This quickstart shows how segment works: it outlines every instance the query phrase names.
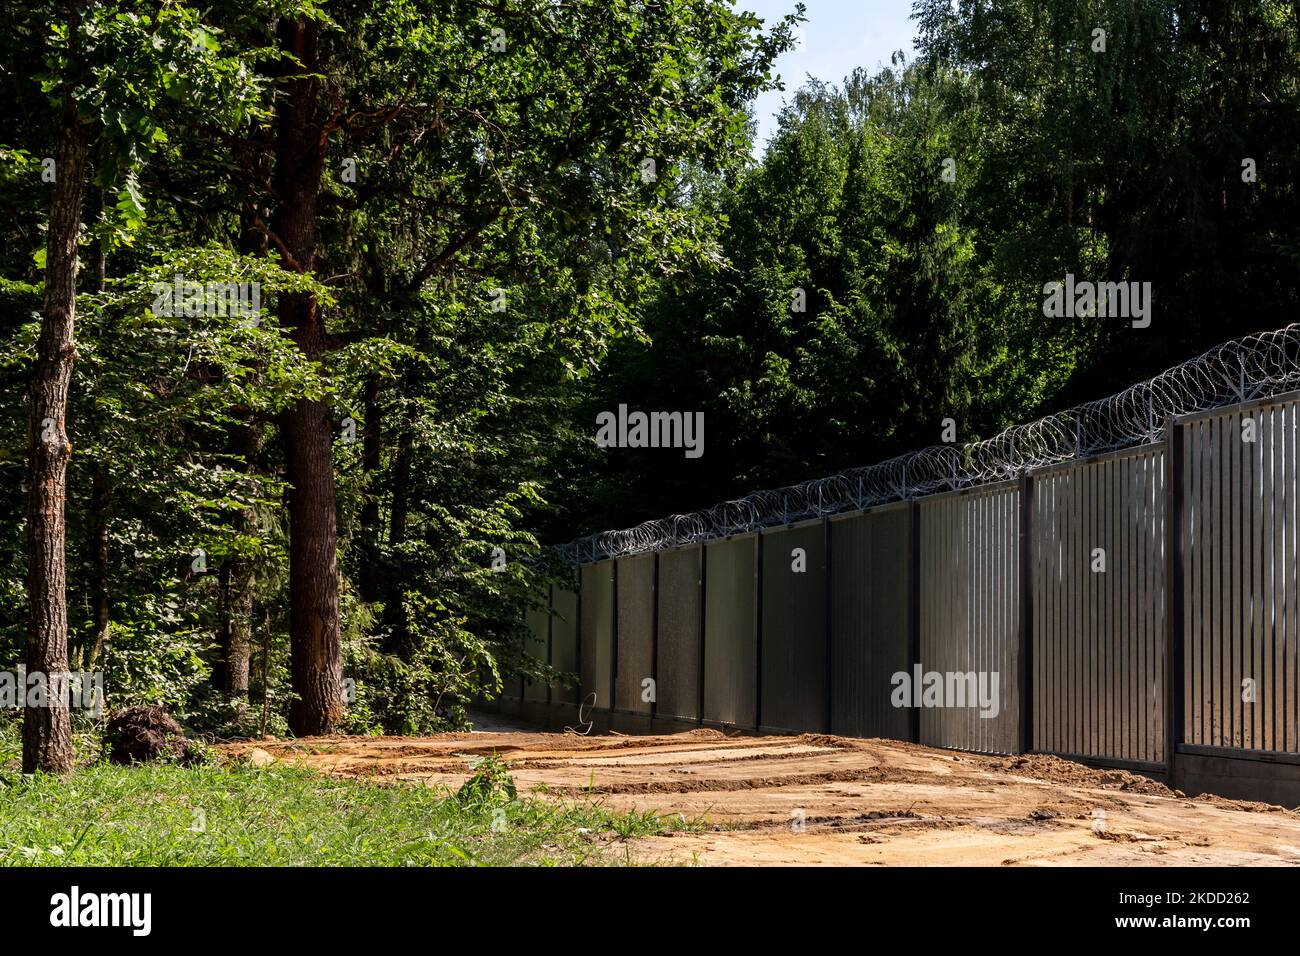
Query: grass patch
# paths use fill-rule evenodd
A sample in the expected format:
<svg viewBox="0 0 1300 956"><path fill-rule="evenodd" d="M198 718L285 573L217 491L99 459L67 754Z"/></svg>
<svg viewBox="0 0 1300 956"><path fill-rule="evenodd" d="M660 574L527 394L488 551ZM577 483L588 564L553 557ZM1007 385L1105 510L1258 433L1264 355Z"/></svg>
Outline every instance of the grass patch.
<svg viewBox="0 0 1300 956"><path fill-rule="evenodd" d="M237 763L186 768L163 764L123 767L97 762L62 780L42 775L24 777L10 772L0 776L0 865L275 866L609 865L634 863L626 840L688 828L682 819L641 812L615 813L593 802L560 803L515 794L501 763L489 757L458 794L413 784L382 785L327 777L306 769L276 764L260 769Z"/></svg>

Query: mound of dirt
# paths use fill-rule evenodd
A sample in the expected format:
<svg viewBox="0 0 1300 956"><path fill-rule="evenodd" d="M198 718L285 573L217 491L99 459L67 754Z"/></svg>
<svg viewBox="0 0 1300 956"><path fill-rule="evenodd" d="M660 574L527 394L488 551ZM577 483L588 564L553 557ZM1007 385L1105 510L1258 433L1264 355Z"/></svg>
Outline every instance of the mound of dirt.
<svg viewBox="0 0 1300 956"><path fill-rule="evenodd" d="M125 765L160 760L174 760L185 766L203 762L202 748L186 738L183 729L164 708L157 706L135 706L116 711L109 716L105 732L105 740L109 747L109 759L112 763Z"/></svg>
<svg viewBox="0 0 1300 956"><path fill-rule="evenodd" d="M1024 754L998 761L993 765L998 769L1044 780L1154 796L1175 796L1174 792L1164 785L1147 777L1121 770L1111 769L1094 769L1072 761L1046 754Z"/></svg>
<svg viewBox="0 0 1300 956"><path fill-rule="evenodd" d="M804 733L795 738L801 743L810 746L816 746L843 749L855 749L856 741L848 738L826 734Z"/></svg>
<svg viewBox="0 0 1300 956"><path fill-rule="evenodd" d="M1234 799L1207 793L1193 797L1194 801L1230 809L1258 813L1281 813L1300 817L1300 808L1292 809L1277 805L1260 802Z"/></svg>
<svg viewBox="0 0 1300 956"><path fill-rule="evenodd" d="M693 740L723 740L728 736L719 730L711 728L696 728L691 730L680 733L674 736L682 739Z"/></svg>

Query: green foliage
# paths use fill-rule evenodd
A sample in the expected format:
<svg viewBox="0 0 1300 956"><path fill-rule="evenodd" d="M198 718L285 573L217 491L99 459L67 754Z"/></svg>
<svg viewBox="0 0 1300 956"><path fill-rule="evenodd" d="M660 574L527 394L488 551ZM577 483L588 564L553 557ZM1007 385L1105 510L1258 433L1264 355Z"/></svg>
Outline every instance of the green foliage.
<svg viewBox="0 0 1300 956"><path fill-rule="evenodd" d="M1294 3L1145 0L968 3L917 2L919 60L870 75L858 69L837 88L813 81L789 101L761 162L735 177L703 177L690 201L718 222L719 261L658 282L642 313L648 342L624 341L614 348L572 419L574 429L591 435L595 413L618 406L705 412L708 451L696 462L659 450L585 450L575 465L565 533L616 527L876 461L939 441L943 418L955 420L959 441L973 440L1061 406L1111 393L1227 338L1280 326L1300 308L1296 250L1300 247L1300 184L1292 157L1300 147L1300 37ZM1098 281L1150 281L1156 305L1151 329L1134 329L1121 320L1043 318L1043 286L1070 273ZM1247 156L1262 170L1254 183L1242 175ZM806 313L790 309L795 289L806 294ZM1105 52L1093 50L1095 28L1107 30Z"/></svg>
<svg viewBox="0 0 1300 956"><path fill-rule="evenodd" d="M918 2L919 47L928 66L969 75L969 95L948 107L969 113L979 123L960 146L973 204L969 216L980 225L982 257L1012 295L1041 302L1041 284L1070 272L1103 280L1151 281L1155 298L1153 326L1140 332L1078 319L1062 330L1088 344L1084 372L1071 383L1071 399L1107 393L1225 339L1280 326L1300 307L1293 254L1299 242L1300 190L1293 158L1300 147L1300 31L1295 4L1277 0L1061 0L961 5L956 15L945 0ZM1242 176L1246 158L1256 161L1255 181ZM1098 29L1105 31L1105 51L1095 48ZM1045 342L1025 343L1041 355Z"/></svg>
<svg viewBox="0 0 1300 956"><path fill-rule="evenodd" d="M263 563L271 573L284 559L276 513L284 487L273 473L249 482L245 461L227 451L222 438L235 412L275 415L299 394L321 394L328 386L273 323L264 320L280 295L313 289L329 304L329 294L309 277L279 269L272 259L235 256L217 247L168 251L158 263L109 284L103 293L81 297L78 380L71 430L77 450L70 471L70 497L92 504L94 475L99 468L111 487L104 512L113 611L102 663L109 704L159 703L183 719L196 715L207 694L220 592L217 576L221 564L237 557ZM170 285L177 274L195 282L259 282L265 314L256 326L239 316L155 314L156 284ZM95 640L93 555L77 542L95 530L85 508L72 512L71 639L75 663L86 663ZM0 660L10 668L19 661L24 627L21 581L24 574L22 551L16 547L6 555L4 585L17 599L0 607ZM9 408L21 403L35 328L23 323L0 341L0 389ZM0 448L0 466L17 472L25 458L25 435L13 430ZM18 525L24 502L19 481L4 484L4 508ZM266 515L266 523L251 534L232 519L248 509Z"/></svg>
<svg viewBox="0 0 1300 956"><path fill-rule="evenodd" d="M317 399L336 437L328 479L337 493L337 580L353 733L425 733L466 727L468 705L522 677L550 685L565 680L527 653L525 620L564 570L547 563L543 543L873 461L937 440L943 417L968 441L1066 401L1108 392L1210 342L1282 322L1298 307L1300 60L1293 3L1185 0L917 3L920 60L796 91L761 162L750 163L748 102L774 85L773 59L789 46L803 7L767 27L724 0L511 0L510 13L466 0L351 5L223 0L213 5L113 3L6 5L0 56L0 231L11 254L0 265L0 408L9 424L22 423L40 316L49 185L41 176L70 115L89 139L67 485L69 636L74 664L104 668L110 704L160 702L197 728L224 734L284 733L290 681L286 412ZM309 262L297 262L273 227L284 200L273 184L285 89L308 72L324 151ZM26 428L0 431L0 571L0 668L21 660L26 628ZM1148 335L1084 320L1043 321L1041 287L1067 273L1153 282L1158 319ZM706 456L593 447L593 413L618 406L706 413ZM156 289L175 281L258 283L263 319L155 312ZM221 691L225 639L250 643L249 696ZM299 22L320 33L314 63L299 63L271 25ZM310 339L284 303L310 301L325 327ZM1097 24L1109 31L1104 55L1088 45ZM1239 175L1248 155L1261 171L1254 184Z"/></svg>
<svg viewBox="0 0 1300 956"><path fill-rule="evenodd" d="M580 439L567 425L574 381L589 376L619 337L639 335L637 307L655 278L716 257L708 220L679 196L693 170L732 167L747 148L744 103L773 83L770 61L791 42L789 19L768 31L721 0L643 4L526 0L514 5L503 50L490 48L498 14L475 3L414 2L324 10L311 3L221 2L212 6L83 3L74 15L52 3L14 11L0 78L0 159L5 241L23 252L0 269L0 406L19 421L38 328L44 219L42 168L72 110L90 140L75 366L70 416L68 588L72 664L104 668L110 704L159 702L195 726L220 733L280 732L289 702L285 413L304 400L323 400L332 416L345 677L355 692L345 726L356 732L422 733L466 727L468 702L500 691L505 674L554 678L523 652L523 619L554 572L540 561L535 518L566 479L557 467ZM320 32L310 81L320 94L326 156L318 198L315 262L296 262L273 229L282 200L273 190L277 99L301 64L272 26L301 20ZM159 314L154 299L176 280L260 285L263 322L225 315ZM22 534L0 546L0 667L20 660L26 626ZM21 529L27 435L10 428L0 442L0 518ZM329 325L327 340L308 349L277 312L290 295L310 299ZM252 645L248 699L222 693L224 642L237 632ZM490 567L496 548L507 556L504 571Z"/></svg>
<svg viewBox="0 0 1300 956"><path fill-rule="evenodd" d="M457 790L456 799L462 807L480 812L514 803L517 799L516 786L505 764L496 753L473 759L470 764L475 773Z"/></svg>
<svg viewBox="0 0 1300 956"><path fill-rule="evenodd" d="M465 803L446 791L415 784L375 785L334 779L303 769L281 766L254 769L245 765L207 765L188 769L162 763L126 768L99 763L64 781L42 775L27 779L10 772L0 777L0 866L401 866L608 865L628 862L624 839L668 833L682 824L650 814L620 814L588 802L561 803L533 798Z"/></svg>
<svg viewBox="0 0 1300 956"><path fill-rule="evenodd" d="M176 622L174 609L164 605L155 609L156 614L139 621L110 622L103 664L105 679L105 698L115 708L137 705L157 705L165 708L180 721L190 721L195 701L211 676L211 668L204 658L204 652L209 650L202 631L168 627Z"/></svg>
<svg viewBox="0 0 1300 956"><path fill-rule="evenodd" d="M657 449L586 451L576 496L584 517L597 528L630 524L655 514L686 511L750 491L824 475L938 441L942 418L953 417L965 438L1003 428L1055 393L1086 344L1041 329L1027 300L1005 296L1003 282L979 260L980 239L963 178L951 184L942 178L943 162L971 132L973 117L945 106L968 95L965 77L912 66L849 76L842 89L812 82L788 104L762 162L730 182L716 180L694 198L717 219L725 265L701 267L682 280L664 280L644 312L648 341L620 344L590 386L575 429L624 402L637 409L702 410L706 423L706 454L695 462ZM1040 357L1025 346L1038 341Z"/></svg>

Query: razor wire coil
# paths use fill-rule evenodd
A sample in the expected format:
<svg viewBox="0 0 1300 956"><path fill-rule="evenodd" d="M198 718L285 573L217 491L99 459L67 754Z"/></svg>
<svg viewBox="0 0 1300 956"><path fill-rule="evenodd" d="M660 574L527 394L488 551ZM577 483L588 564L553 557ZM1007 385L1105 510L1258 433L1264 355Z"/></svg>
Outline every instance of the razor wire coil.
<svg viewBox="0 0 1300 956"><path fill-rule="evenodd" d="M935 445L881 462L781 488L759 491L699 511L650 520L627 529L604 531L558 547L560 554L577 563L657 551L934 494L1018 477L1030 470L1162 440L1169 419L1300 388L1300 323L1273 331L1258 333L1220 344L1194 358L1103 399L1081 404L1026 424L1012 426L989 439L963 444Z"/></svg>

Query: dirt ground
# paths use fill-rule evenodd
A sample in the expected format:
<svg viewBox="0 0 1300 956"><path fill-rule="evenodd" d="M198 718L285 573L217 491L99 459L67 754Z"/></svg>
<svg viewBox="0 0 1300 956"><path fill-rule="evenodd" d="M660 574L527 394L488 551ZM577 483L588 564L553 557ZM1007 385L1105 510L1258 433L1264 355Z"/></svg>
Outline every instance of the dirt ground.
<svg viewBox="0 0 1300 956"><path fill-rule="evenodd" d="M327 737L228 744L223 749L236 756L259 746L280 761L300 762L327 773L386 781L407 780L455 788L469 776L472 756L496 752L507 762L521 792L535 791L546 799L593 799L619 810L636 809L683 816L698 831L634 840L633 854L642 860L720 865L1039 865L1051 866L1300 865L1300 812L1210 796L1188 799L1147 778L1118 771L1095 770L1051 756L1000 757L950 752L908 743L814 735L783 737L728 736L710 729L674 735L638 737L500 731L419 738Z"/></svg>

